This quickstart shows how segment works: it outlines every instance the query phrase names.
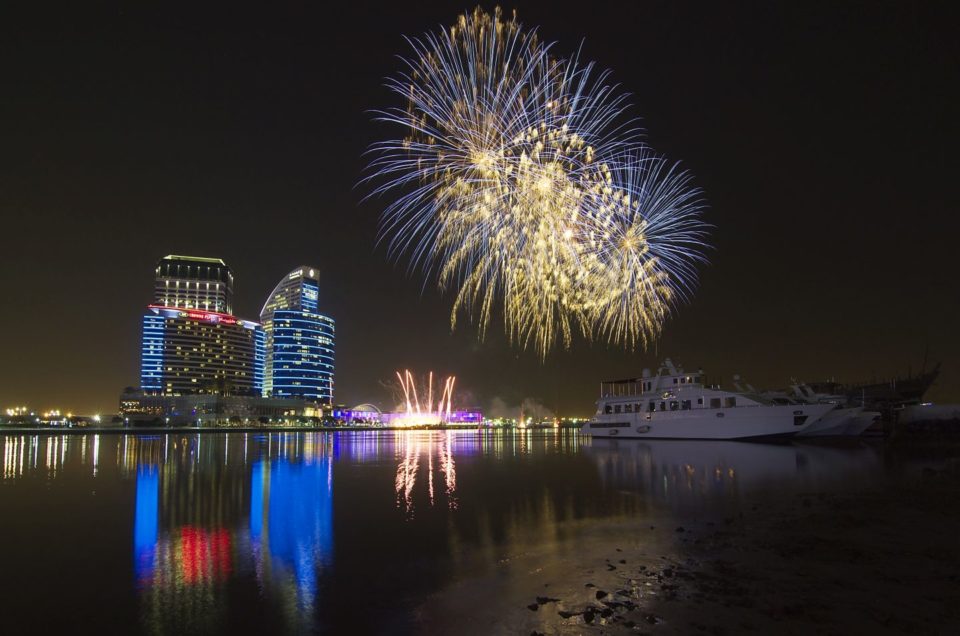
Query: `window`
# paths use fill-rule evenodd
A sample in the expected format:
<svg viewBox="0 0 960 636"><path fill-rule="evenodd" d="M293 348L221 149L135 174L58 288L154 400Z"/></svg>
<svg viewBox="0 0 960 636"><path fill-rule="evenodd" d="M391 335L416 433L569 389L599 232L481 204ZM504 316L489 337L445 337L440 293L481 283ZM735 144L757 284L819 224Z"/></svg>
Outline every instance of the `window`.
<svg viewBox="0 0 960 636"><path fill-rule="evenodd" d="M631 413L632 411L632 404L625 404L624 407L624 412L627 413Z"/></svg>
<svg viewBox="0 0 960 636"><path fill-rule="evenodd" d="M612 413L612 408L610 404L606 404L604 408L604 413L608 414Z"/></svg>
<svg viewBox="0 0 960 636"><path fill-rule="evenodd" d="M680 384L686 384L686 378L680 378Z"/></svg>
<svg viewBox="0 0 960 636"><path fill-rule="evenodd" d="M697 400L698 407L699 406L703 406L704 402L704 401L703 397L699 397Z"/></svg>
<svg viewBox="0 0 960 636"><path fill-rule="evenodd" d="M641 409L642 405L639 403L635 403L634 406L634 412L639 413L641 412L642 408Z"/></svg>
<svg viewBox="0 0 960 636"><path fill-rule="evenodd" d="M710 399L710 408L713 409L717 409L721 408L721 400L719 397L715 397Z"/></svg>
<svg viewBox="0 0 960 636"><path fill-rule="evenodd" d="M737 406L736 405L736 398L734 397L726 397L724 401L725 402L724 404L725 408L729 408Z"/></svg>
<svg viewBox="0 0 960 636"><path fill-rule="evenodd" d="M621 405L618 404L614 406L614 413L621 413Z"/></svg>
<svg viewBox="0 0 960 636"><path fill-rule="evenodd" d="M692 407L691 400L683 400L681 403L681 409L684 410L690 410Z"/></svg>
<svg viewBox="0 0 960 636"><path fill-rule="evenodd" d="M674 411L678 410L679 406L679 402L675 400L671 400L673 401L670 401L670 411Z"/></svg>
<svg viewBox="0 0 960 636"><path fill-rule="evenodd" d="M674 377L673 380L673 384L678 384L678 378Z"/></svg>
<svg viewBox="0 0 960 636"><path fill-rule="evenodd" d="M648 412L652 412L656 410L656 404L654 401L650 401L648 405Z"/></svg>

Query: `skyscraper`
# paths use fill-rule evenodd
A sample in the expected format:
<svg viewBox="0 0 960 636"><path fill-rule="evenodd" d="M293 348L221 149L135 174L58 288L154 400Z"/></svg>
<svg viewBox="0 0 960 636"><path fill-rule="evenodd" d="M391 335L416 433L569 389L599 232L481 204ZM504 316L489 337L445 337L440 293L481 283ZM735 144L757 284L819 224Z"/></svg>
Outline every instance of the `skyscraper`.
<svg viewBox="0 0 960 636"><path fill-rule="evenodd" d="M220 259L169 255L160 260L156 269L154 303L148 306L142 320L141 389L151 395L190 395L199 393L261 395L263 390L264 335L259 323L239 319L231 314L232 304L233 276L229 267Z"/></svg>
<svg viewBox="0 0 960 636"><path fill-rule="evenodd" d="M222 259L212 258L169 255L164 257L157 263L155 281L154 304L159 306L201 310L232 315L233 275L231 270Z"/></svg>
<svg viewBox="0 0 960 636"><path fill-rule="evenodd" d="M228 314L149 305L143 319L141 366L141 388L146 392L158 395L184 395L200 393L260 395L262 391L262 361L258 369L258 359L263 359L263 335L260 325Z"/></svg>
<svg viewBox="0 0 960 636"><path fill-rule="evenodd" d="M308 266L302 266L288 273L272 291L261 311L260 317L264 332L265 349L263 383L264 395L276 397L298 397L328 404L332 403L334 383L334 320L318 312L319 286L317 270Z"/></svg>

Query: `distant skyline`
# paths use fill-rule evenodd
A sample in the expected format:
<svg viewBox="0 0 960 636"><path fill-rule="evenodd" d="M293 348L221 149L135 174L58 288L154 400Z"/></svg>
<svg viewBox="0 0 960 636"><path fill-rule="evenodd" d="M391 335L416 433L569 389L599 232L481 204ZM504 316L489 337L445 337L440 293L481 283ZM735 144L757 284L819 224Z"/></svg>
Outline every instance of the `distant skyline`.
<svg viewBox="0 0 960 636"><path fill-rule="evenodd" d="M737 372L754 386L783 387L791 379L860 381L919 370L925 351L944 367L930 400L960 402L960 296L956 292L958 85L957 9L949 3L591 3L589 11L573 14L544 1L502 4L563 52L582 49L630 93L653 148L683 162L705 194L713 247L691 304L680 306L654 351L632 352L576 338L571 351L554 351L542 364L535 352L513 349L495 328L482 343L469 323L450 333L449 298L390 261L374 239L384 199L363 200L364 151L387 132L368 111L396 104L382 81L398 71L408 37L452 23L473 2L281 7L220 10L205 6L105 9L65 5L61 11L0 7L0 217L4 235L0 288L0 408L21 404L115 413L120 390L138 382L140 314L152 298L154 264L169 253L223 258L235 273L234 314L253 320L279 278L303 262L319 266L319 310L337 320L335 403L386 402L395 369L455 374L464 405L488 408L495 400L513 406L528 398L564 415L591 414L601 379L636 375L668 358L729 382Z"/></svg>

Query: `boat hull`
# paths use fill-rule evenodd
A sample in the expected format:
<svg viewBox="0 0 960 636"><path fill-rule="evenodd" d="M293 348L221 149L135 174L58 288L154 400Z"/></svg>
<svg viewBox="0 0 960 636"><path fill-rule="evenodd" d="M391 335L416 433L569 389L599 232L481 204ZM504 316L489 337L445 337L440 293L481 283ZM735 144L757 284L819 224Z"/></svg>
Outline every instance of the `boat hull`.
<svg viewBox="0 0 960 636"><path fill-rule="evenodd" d="M858 436L866 430L880 414L872 411L866 411L861 407L834 409L828 413L798 434L798 437L853 437Z"/></svg>
<svg viewBox="0 0 960 636"><path fill-rule="evenodd" d="M672 411L659 411L648 413L629 413L598 416L581 428L581 433L597 438L730 440L757 440L793 437L810 427L831 410L834 405L778 405L721 409L699 409Z"/></svg>

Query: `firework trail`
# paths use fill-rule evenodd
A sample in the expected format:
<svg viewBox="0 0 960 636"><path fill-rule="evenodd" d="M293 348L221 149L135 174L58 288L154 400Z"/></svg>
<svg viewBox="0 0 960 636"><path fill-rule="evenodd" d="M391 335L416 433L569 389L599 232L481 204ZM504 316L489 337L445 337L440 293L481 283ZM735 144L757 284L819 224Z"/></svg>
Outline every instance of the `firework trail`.
<svg viewBox="0 0 960 636"><path fill-rule="evenodd" d="M534 347L542 357L559 341L569 346L574 333L632 347L645 346L657 336L674 303L687 297L696 279L695 265L703 259L705 225L699 220L703 205L689 175L650 151L642 142L640 129L624 115L628 99L608 82L608 74L572 58L560 59L514 16L506 20L498 8L492 15L477 8L448 30L409 40L413 53L402 72L387 85L405 100L405 106L380 112L378 118L404 127L406 137L375 144L369 180L379 183L371 194L398 193L384 211L380 229L393 257L408 256L411 264L455 294L451 317L454 328L460 315L476 320L482 338L497 308L502 307L505 332L520 347Z"/></svg>

